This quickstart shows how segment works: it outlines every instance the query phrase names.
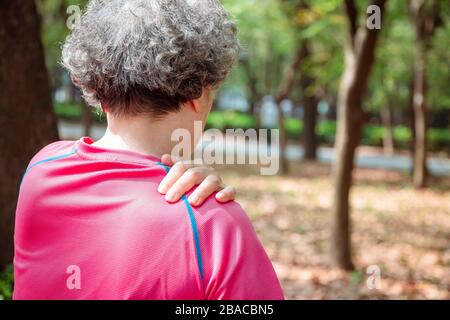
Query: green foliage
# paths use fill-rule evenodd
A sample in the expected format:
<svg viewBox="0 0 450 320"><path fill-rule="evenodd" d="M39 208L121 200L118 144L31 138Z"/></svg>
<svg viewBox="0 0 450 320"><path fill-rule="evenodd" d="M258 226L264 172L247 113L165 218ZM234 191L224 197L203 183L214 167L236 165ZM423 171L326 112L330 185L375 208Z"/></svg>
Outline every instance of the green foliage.
<svg viewBox="0 0 450 320"><path fill-rule="evenodd" d="M54 110L58 118L71 121L80 121L82 114L82 105L75 103L55 103L54 106ZM102 123L105 122L105 118L100 109L92 108L93 117L94 121Z"/></svg>
<svg viewBox="0 0 450 320"><path fill-rule="evenodd" d="M7 300L12 298L14 281L13 269L13 265L8 265L3 273L0 274L0 300Z"/></svg>
<svg viewBox="0 0 450 320"><path fill-rule="evenodd" d="M362 271L358 270L353 270L355 271L350 272L349 277L350 275L350 281L351 285L356 286L357 286L363 283L365 279L365 275Z"/></svg>
<svg viewBox="0 0 450 320"><path fill-rule="evenodd" d="M74 103L58 103L54 105L54 110L58 117L59 118L66 120L80 120L82 115L82 112L81 105Z"/></svg>
<svg viewBox="0 0 450 320"><path fill-rule="evenodd" d="M241 60L237 67L230 77L229 82L225 85L240 85L247 86L251 79L255 79L255 84L258 91L261 95L274 94L275 91L281 79L283 71L288 64L297 44L296 33L292 26L292 22L286 14L279 0L224 0L223 4L231 14L238 24L239 36L242 47Z"/></svg>
<svg viewBox="0 0 450 320"><path fill-rule="evenodd" d="M207 128L215 128L220 130L241 128L245 130L250 128L254 128L256 124L255 117L242 112L228 111L223 112L217 111L211 113L207 123ZM431 128L428 133L429 149L433 151L446 149L450 151L450 131L445 129L441 129ZM383 138L387 129L379 125L369 124L364 127L361 144L373 146L382 146ZM322 120L317 125L316 131L320 142L324 144L330 145L334 144L336 133L337 125L336 121ZM393 129L393 136L396 147L400 149L409 149L412 141L412 136L410 128L403 126L395 126ZM286 118L285 123L286 132L288 138L294 141L298 141L303 129L303 121L297 118Z"/></svg>
<svg viewBox="0 0 450 320"><path fill-rule="evenodd" d="M45 49L46 55L47 66L52 70L56 68L60 62L61 52L60 48L62 43L69 33L69 30L66 23L69 16L66 9L71 5L79 5L82 10L88 1L86 0L38 0L37 3L40 14L42 17L42 38Z"/></svg>
<svg viewBox="0 0 450 320"><path fill-rule="evenodd" d="M448 149L446 150L450 152L450 130L446 129L442 129L432 128L428 130L428 134L429 148L433 150L441 150Z"/></svg>
<svg viewBox="0 0 450 320"><path fill-rule="evenodd" d="M281 82L285 69L290 65L292 58L302 41L308 40L311 53L310 58L304 61L301 72L309 74L314 81L307 90L313 94L317 89L325 94L324 98L336 100L341 78L344 68L343 45L348 35L347 22L343 12L341 0L304 0L305 6L301 6L301 0L222 0L223 4L237 21L242 50L241 60L230 77L224 89L232 87L245 88L250 92L250 84L254 84L259 99L265 95L274 95ZM401 119L406 119L406 113L410 111L410 98L415 40L414 28L408 15L407 2L401 1L389 1L377 52L377 58L364 105L365 109L373 113L378 112L389 105L393 106L393 113ZM450 108L450 91L448 87L450 80L450 70L448 66L450 55L448 48L450 36L450 4L443 1L440 9L443 23L434 36L428 57L429 103L432 110ZM60 59L60 47L69 31L66 25L68 6L74 4L84 7L88 0L38 0L39 10L43 18L43 37L50 74L54 80L60 77L57 66ZM230 112L228 113L212 113L208 121L208 126L222 129L239 127L245 129L255 125L256 121L252 116ZM322 143L333 144L336 130L335 121L321 121L316 128ZM82 110L77 104L57 104L54 109L62 119L76 120L81 117ZM363 143L380 146L385 128L369 125L364 128ZM431 149L448 146L448 135L445 130L431 129L429 133ZM409 128L401 126L394 128L395 144L402 148L408 148L411 140L411 134ZM289 138L298 140L303 127L302 122L297 119L287 119L286 128ZM298 100L302 93L297 81L294 86L293 98ZM358 9L362 13L367 7L368 1L357 1ZM101 117L96 113L95 120L100 121Z"/></svg>
<svg viewBox="0 0 450 320"><path fill-rule="evenodd" d="M375 112L379 111L389 105L395 105L397 108L405 110L409 109L410 95L413 67L414 41L414 31L407 13L407 6L406 2L391 2L389 5L377 52L377 62L374 67L374 71L370 82L368 99L366 101L365 108L370 111Z"/></svg>
<svg viewBox="0 0 450 320"><path fill-rule="evenodd" d="M231 129L235 129L240 128L245 130L256 127L256 119L252 116L245 113L238 112L232 111L219 112L215 112L211 112L209 116L207 121L206 128L213 128L221 130Z"/></svg>
<svg viewBox="0 0 450 320"><path fill-rule="evenodd" d="M413 59L416 42L414 27L408 14L407 1L389 1L383 29L377 52L377 61L369 90L369 96L365 107L371 111L378 111L388 104L395 105L404 111L409 112L410 104L411 85L414 65ZM442 0L440 12L443 20L443 26L438 29L432 40L432 44L429 49L427 70L429 83L428 102L432 109L450 108L450 92L447 87L450 82L450 69L448 65L450 54L448 48L450 33L450 5Z"/></svg>
<svg viewBox="0 0 450 320"><path fill-rule="evenodd" d="M292 139L295 139L299 137L300 132L302 132L303 128L303 122L295 118L287 118L285 121L285 128L287 136Z"/></svg>
<svg viewBox="0 0 450 320"><path fill-rule="evenodd" d="M301 42L306 39L310 42L311 57L303 63L302 72L310 74L315 81L310 90L323 87L327 96L336 97L344 68L343 45L347 37L347 22L343 13L341 0L306 0L302 2L308 6L301 6L302 0L223 0L224 4L237 20L243 49L243 60L250 61L250 72L254 73L253 79L240 64L231 77L229 84L244 86L254 81L261 95L273 94L280 83L284 72ZM414 50L416 44L414 29L408 13L407 1L390 1L385 14L382 32L377 51L377 58L364 107L367 111L378 112L389 104L396 106L396 114L409 112ZM450 58L448 47L450 35L450 4L441 4L441 13L444 23L435 35L429 55L429 101L432 109L450 108L450 91L448 87L450 76L448 65ZM359 11L364 13L369 1L356 1ZM296 85L292 96L298 98L301 93Z"/></svg>
<svg viewBox="0 0 450 320"><path fill-rule="evenodd" d="M337 129L337 123L334 121L320 121L317 126L316 131L321 142L329 144L333 144L334 143Z"/></svg>
<svg viewBox="0 0 450 320"><path fill-rule="evenodd" d="M450 109L450 92L449 88L450 80L450 69L449 65L450 59L449 41L450 37L450 12L447 16L446 24L443 27L438 29L433 40L433 50L431 50L428 60L429 62L429 68L428 72L429 78L429 101L432 107L438 109Z"/></svg>

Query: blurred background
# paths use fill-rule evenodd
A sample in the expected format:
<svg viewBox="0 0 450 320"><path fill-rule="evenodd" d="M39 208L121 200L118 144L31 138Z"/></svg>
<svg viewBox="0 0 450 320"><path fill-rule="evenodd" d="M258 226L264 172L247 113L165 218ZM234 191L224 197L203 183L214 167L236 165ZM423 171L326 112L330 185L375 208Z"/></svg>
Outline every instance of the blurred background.
<svg viewBox="0 0 450 320"><path fill-rule="evenodd" d="M257 166L219 166L225 181L237 188L239 201L248 212L258 234L273 262L288 299L450 299L450 50L450 2L445 0L373 1L328 0L222 0L223 4L237 21L242 49L240 59L231 76L218 93L207 127L221 129L280 128L280 175L262 177ZM87 1L73 0L0 1L0 299L10 299L13 285L12 267L14 215L20 180L31 157L43 146L58 139L77 139L83 136L101 137L105 129L105 117L85 104L69 76L60 66L61 46L79 9L83 9Z"/></svg>

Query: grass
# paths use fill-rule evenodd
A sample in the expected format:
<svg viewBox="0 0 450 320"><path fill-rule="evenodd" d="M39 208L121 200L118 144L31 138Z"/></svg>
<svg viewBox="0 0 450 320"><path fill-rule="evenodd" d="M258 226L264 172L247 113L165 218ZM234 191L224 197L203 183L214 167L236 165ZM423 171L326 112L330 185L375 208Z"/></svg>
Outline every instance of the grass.
<svg viewBox="0 0 450 320"><path fill-rule="evenodd" d="M359 169L355 170L355 184L351 195L353 232L352 237L356 270L350 273L343 272L333 267L330 258L329 241L332 217L331 213L333 192L330 166L308 162L291 164L292 177L261 177L256 169L249 172L248 167L224 167L220 169L226 183L237 187L239 201L249 214L258 234L274 264L287 298L292 299L450 299L450 214L450 178L432 181L430 190L417 191L412 187L408 176L398 173L379 170ZM377 265L381 271L381 289L371 291L367 285L367 267Z"/></svg>

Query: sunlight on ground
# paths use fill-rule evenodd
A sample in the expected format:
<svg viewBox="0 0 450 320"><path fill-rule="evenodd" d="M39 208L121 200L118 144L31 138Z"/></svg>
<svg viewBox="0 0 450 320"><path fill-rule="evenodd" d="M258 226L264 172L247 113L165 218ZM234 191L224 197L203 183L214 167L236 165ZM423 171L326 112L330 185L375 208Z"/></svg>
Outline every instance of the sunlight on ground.
<svg viewBox="0 0 450 320"><path fill-rule="evenodd" d="M380 170L356 169L355 180L356 184L352 192L354 261L358 270L347 274L330 267L328 243L330 231L332 196L331 171L330 166L303 162L292 167L293 177L261 177L256 169L252 173L246 168L232 167L220 169L227 184L234 185L238 190L238 200L249 214L260 238L273 262L287 298L291 299L376 298L399 299L450 299L450 180L434 180L429 190L417 191L411 187L408 175ZM366 268L370 265L377 265L381 270L381 290L368 290L367 282Z"/></svg>

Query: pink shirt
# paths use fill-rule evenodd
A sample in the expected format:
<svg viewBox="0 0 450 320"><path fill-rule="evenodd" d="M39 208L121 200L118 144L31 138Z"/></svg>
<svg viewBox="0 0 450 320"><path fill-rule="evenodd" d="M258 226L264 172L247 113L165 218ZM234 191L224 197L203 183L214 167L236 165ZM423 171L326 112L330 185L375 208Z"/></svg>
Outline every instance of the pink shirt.
<svg viewBox="0 0 450 320"><path fill-rule="evenodd" d="M84 138L78 141L62 141L47 146L33 158L23 178L17 207L15 231L15 282L14 299L284 299L279 282L269 259L261 245L247 216L237 203L219 204L212 196L200 208L191 208L185 195L177 204L168 204L158 192L157 187L168 169L160 164L157 158L133 152L103 149L92 145L92 139Z"/></svg>

